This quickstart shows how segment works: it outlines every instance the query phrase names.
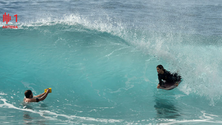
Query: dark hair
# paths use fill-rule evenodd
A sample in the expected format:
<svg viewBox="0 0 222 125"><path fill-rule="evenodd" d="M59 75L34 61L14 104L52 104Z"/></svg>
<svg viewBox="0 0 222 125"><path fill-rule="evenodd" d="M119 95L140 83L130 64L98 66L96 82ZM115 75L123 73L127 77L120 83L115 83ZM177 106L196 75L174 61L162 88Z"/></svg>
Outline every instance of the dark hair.
<svg viewBox="0 0 222 125"><path fill-rule="evenodd" d="M32 91L30 90L26 90L24 94L25 94L26 98L29 98L32 93Z"/></svg>
<svg viewBox="0 0 222 125"><path fill-rule="evenodd" d="M156 66L160 69L161 69L165 70L163 66L161 65Z"/></svg>

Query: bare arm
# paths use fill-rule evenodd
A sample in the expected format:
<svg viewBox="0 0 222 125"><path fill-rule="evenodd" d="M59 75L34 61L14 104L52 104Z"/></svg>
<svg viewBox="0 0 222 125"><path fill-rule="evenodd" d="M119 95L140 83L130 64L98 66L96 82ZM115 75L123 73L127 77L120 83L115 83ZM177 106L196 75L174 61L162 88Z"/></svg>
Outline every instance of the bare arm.
<svg viewBox="0 0 222 125"><path fill-rule="evenodd" d="M39 101L43 101L47 96L49 92L49 89L47 89L47 92L42 94L44 95L40 97L39 100Z"/></svg>
<svg viewBox="0 0 222 125"><path fill-rule="evenodd" d="M35 98L40 97L44 95L45 93L46 92L43 93L36 96L33 97Z"/></svg>

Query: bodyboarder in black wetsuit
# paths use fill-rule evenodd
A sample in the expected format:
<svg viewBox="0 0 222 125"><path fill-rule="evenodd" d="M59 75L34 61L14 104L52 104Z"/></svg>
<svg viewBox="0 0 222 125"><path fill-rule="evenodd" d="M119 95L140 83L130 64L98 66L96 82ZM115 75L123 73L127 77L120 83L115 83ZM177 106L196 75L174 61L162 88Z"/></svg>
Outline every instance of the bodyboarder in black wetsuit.
<svg viewBox="0 0 222 125"><path fill-rule="evenodd" d="M158 76L159 84L157 88L161 87L159 86L166 87L164 86L166 82L168 83L172 83L178 81L182 80L181 79L181 75L180 77L177 73L172 74L168 71L164 69L162 65L158 65L157 68Z"/></svg>

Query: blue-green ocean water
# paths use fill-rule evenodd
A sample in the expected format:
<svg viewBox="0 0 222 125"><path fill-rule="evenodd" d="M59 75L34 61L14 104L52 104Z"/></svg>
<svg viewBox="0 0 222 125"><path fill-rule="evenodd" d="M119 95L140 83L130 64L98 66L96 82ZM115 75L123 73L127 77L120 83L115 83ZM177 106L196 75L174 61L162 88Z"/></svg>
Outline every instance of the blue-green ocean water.
<svg viewBox="0 0 222 125"><path fill-rule="evenodd" d="M66 124L163 124L169 125L174 124L222 124L222 106L221 94L222 58L222 2L218 0L207 0L199 1L183 0L179 1L173 0L164 1L148 0L129 0L115 1L117 0L91 1L68 0L62 1L36 1L0 1L0 18L2 19L5 12L13 17L8 25L17 25L19 29L6 29L0 28L0 118L1 124L11 125L26 124L39 124L43 125ZM172 72L179 72L184 81L175 89L170 91L156 89L158 82L156 68L160 64ZM27 104L23 104L24 93L26 89L31 89L35 95L42 93L49 86L53 90L43 102ZM18 14L18 22L15 22L14 14ZM0 21L0 27L4 26L7 22Z"/></svg>

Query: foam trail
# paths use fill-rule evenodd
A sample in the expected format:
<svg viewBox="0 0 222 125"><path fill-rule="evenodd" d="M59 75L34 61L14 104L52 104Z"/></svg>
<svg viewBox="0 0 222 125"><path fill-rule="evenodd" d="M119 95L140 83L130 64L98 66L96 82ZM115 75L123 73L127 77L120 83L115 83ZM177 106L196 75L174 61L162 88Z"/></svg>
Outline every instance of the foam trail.
<svg viewBox="0 0 222 125"><path fill-rule="evenodd" d="M47 119L54 120L58 120L62 122L68 122L66 121L65 121L55 118L60 116L66 118L70 120L83 120L96 122L107 123L116 123L121 122L121 120L109 119L94 118L88 117L83 117L72 115L59 114L57 113L45 110L41 110L37 111L31 109L27 109L19 108L11 104L6 102L8 100L4 99L0 99L0 100L4 102L4 104L0 104L0 107L15 109L17 110L30 112L36 114L38 114L43 117ZM51 118L50 116L46 116L46 114L49 115L51 115ZM74 123L76 122L71 122Z"/></svg>

